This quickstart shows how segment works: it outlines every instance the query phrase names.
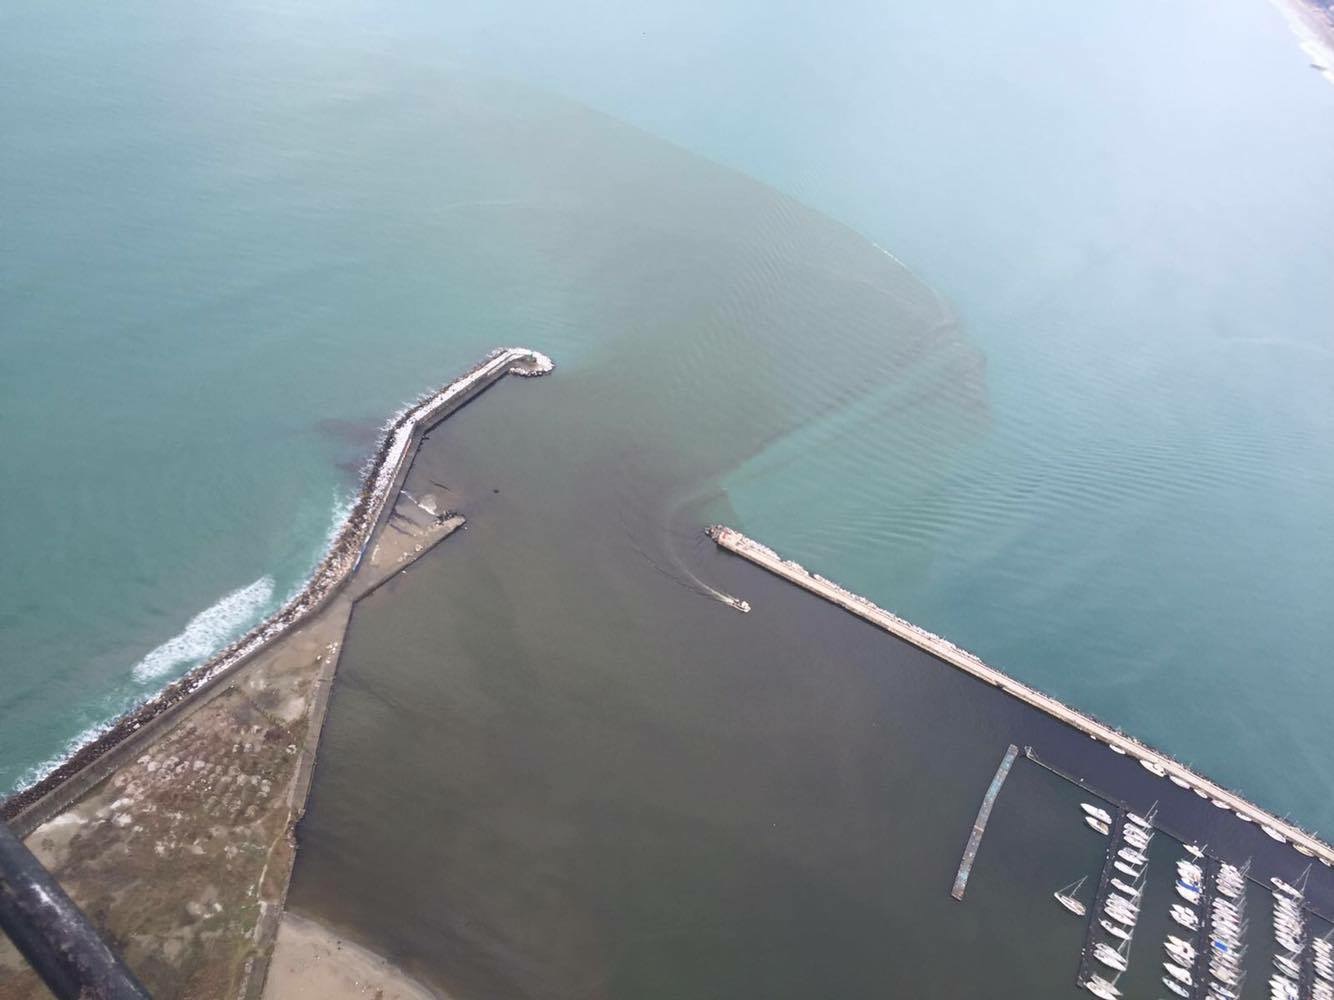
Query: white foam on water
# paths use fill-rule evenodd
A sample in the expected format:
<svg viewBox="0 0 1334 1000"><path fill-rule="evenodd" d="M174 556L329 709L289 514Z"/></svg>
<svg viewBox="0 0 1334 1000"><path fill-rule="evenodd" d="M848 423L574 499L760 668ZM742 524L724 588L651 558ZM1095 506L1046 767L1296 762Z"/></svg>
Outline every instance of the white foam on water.
<svg viewBox="0 0 1334 1000"><path fill-rule="evenodd" d="M34 765L21 775L10 790L12 792L29 787L44 778L76 753L84 746L102 736L112 726L112 721L104 721L92 725L71 739L60 752Z"/></svg>
<svg viewBox="0 0 1334 1000"><path fill-rule="evenodd" d="M134 680L145 683L164 676L183 663L194 664L207 658L256 621L272 601L275 583L272 577L266 576L227 595L191 619L183 631L152 650L133 667Z"/></svg>

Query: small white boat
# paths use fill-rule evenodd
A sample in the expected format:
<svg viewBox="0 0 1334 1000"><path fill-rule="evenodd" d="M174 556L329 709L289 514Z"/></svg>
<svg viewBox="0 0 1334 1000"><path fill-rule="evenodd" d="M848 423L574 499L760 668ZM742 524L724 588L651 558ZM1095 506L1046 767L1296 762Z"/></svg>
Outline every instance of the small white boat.
<svg viewBox="0 0 1334 1000"><path fill-rule="evenodd" d="M1228 803L1220 799L1215 798L1211 800L1213 805L1219 808L1224 809L1229 809L1230 807Z"/></svg>
<svg viewBox="0 0 1334 1000"><path fill-rule="evenodd" d="M1250 823L1255 822L1253 818L1240 810L1236 810L1235 815L1244 822Z"/></svg>
<svg viewBox="0 0 1334 1000"><path fill-rule="evenodd" d="M1086 905L1076 898L1075 894L1086 880L1086 876L1054 893L1054 897L1059 904L1067 910L1077 916L1084 916L1086 912Z"/></svg>
<svg viewBox="0 0 1334 1000"><path fill-rule="evenodd" d="M1114 868L1134 880L1138 880L1142 872L1142 868L1137 868L1117 859L1114 863Z"/></svg>
<svg viewBox="0 0 1334 1000"><path fill-rule="evenodd" d="M1152 826L1149 820L1133 812L1127 812L1126 816L1129 821L1141 827L1147 831L1151 831Z"/></svg>
<svg viewBox="0 0 1334 1000"><path fill-rule="evenodd" d="M1141 849L1147 848L1152 839L1151 835L1132 825L1126 825L1122 831L1122 835L1126 842L1135 847Z"/></svg>
<svg viewBox="0 0 1334 1000"><path fill-rule="evenodd" d="M1270 877L1271 884L1278 890L1297 900L1301 900L1303 896L1301 892L1282 880L1276 877Z"/></svg>
<svg viewBox="0 0 1334 1000"><path fill-rule="evenodd" d="M1120 755L1126 755L1126 751L1124 749L1113 743L1108 744L1109 749L1116 753Z"/></svg>
<svg viewBox="0 0 1334 1000"><path fill-rule="evenodd" d="M1105 810L1096 806L1086 803L1081 803L1081 808L1086 815L1094 818L1106 824L1112 824L1112 816Z"/></svg>
<svg viewBox="0 0 1334 1000"><path fill-rule="evenodd" d="M1128 964L1126 959L1119 951L1104 943L1098 943L1094 949L1094 957L1103 964L1119 972L1126 971Z"/></svg>
<svg viewBox="0 0 1334 1000"><path fill-rule="evenodd" d="M1136 888L1114 876L1110 880L1110 885L1133 900L1137 900L1143 888Z"/></svg>
<svg viewBox="0 0 1334 1000"><path fill-rule="evenodd" d="M1307 857L1314 857L1314 852L1302 845L1294 841L1291 846L1299 853Z"/></svg>
<svg viewBox="0 0 1334 1000"><path fill-rule="evenodd" d="M1183 985L1168 977L1163 977L1162 982L1169 990L1178 996L1185 998L1190 997L1190 992Z"/></svg>
<svg viewBox="0 0 1334 1000"><path fill-rule="evenodd" d="M1202 798L1209 798L1208 793L1199 787L1196 787L1192 789L1196 795Z"/></svg>
<svg viewBox="0 0 1334 1000"><path fill-rule="evenodd" d="M1153 760L1148 758L1140 758L1139 763L1148 771L1158 777L1166 777L1166 771L1162 766Z"/></svg>
<svg viewBox="0 0 1334 1000"><path fill-rule="evenodd" d="M1193 948L1193 945L1186 939L1170 934L1168 934L1166 938L1166 942L1171 945L1182 947Z"/></svg>
<svg viewBox="0 0 1334 1000"><path fill-rule="evenodd" d="M1178 880L1175 886L1176 891L1181 898L1189 903L1193 904L1197 902L1200 898L1201 893L1199 888L1189 885Z"/></svg>
<svg viewBox="0 0 1334 1000"><path fill-rule="evenodd" d="M1114 921L1128 927L1132 927L1136 924L1137 918L1137 914L1129 913L1119 908L1104 906L1104 912Z"/></svg>
<svg viewBox="0 0 1334 1000"><path fill-rule="evenodd" d="M1197 930L1199 926L1199 917L1194 911L1181 904L1172 904L1170 911L1171 917L1180 925L1192 931Z"/></svg>
<svg viewBox="0 0 1334 1000"><path fill-rule="evenodd" d="M1300 968L1298 964L1285 956L1279 955L1274 955L1274 965L1282 972L1295 978L1300 977Z"/></svg>
<svg viewBox="0 0 1334 1000"><path fill-rule="evenodd" d="M1287 843L1287 838L1276 829L1266 824L1261 824L1261 828L1264 833L1272 839L1281 843Z"/></svg>
<svg viewBox="0 0 1334 1000"><path fill-rule="evenodd" d="M1142 865L1148 861L1147 856L1140 852L1129 847L1118 849L1117 856L1128 863Z"/></svg>
<svg viewBox="0 0 1334 1000"><path fill-rule="evenodd" d="M1194 963L1195 957L1194 951L1187 946L1184 947L1168 944L1165 949L1169 955L1181 965L1188 967Z"/></svg>
<svg viewBox="0 0 1334 1000"><path fill-rule="evenodd" d="M1105 823L1091 816L1085 816L1084 818L1087 825L1103 836L1107 836L1110 831L1110 827Z"/></svg>
<svg viewBox="0 0 1334 1000"><path fill-rule="evenodd" d="M1100 918L1099 921L1101 927L1109 934L1122 940L1130 940L1130 933L1105 918Z"/></svg>
<svg viewBox="0 0 1334 1000"><path fill-rule="evenodd" d="M1168 775L1170 781L1182 788L1187 789L1192 787L1190 783L1174 774Z"/></svg>
<svg viewBox="0 0 1334 1000"><path fill-rule="evenodd" d="M1184 878L1187 878L1193 882L1199 883L1203 875L1203 869L1198 865L1193 862L1183 859L1179 859L1176 864L1178 874Z"/></svg>
<svg viewBox="0 0 1334 1000"><path fill-rule="evenodd" d="M1164 962L1163 965L1166 972L1176 980L1184 985L1189 986L1193 985L1193 981L1191 975L1186 969L1169 962Z"/></svg>
<svg viewBox="0 0 1334 1000"><path fill-rule="evenodd" d="M1194 858L1198 860L1203 858L1204 854L1204 850L1200 847L1194 844L1184 844L1183 849Z"/></svg>
<svg viewBox="0 0 1334 1000"><path fill-rule="evenodd" d="M1120 996L1120 991L1111 983L1095 974L1084 984L1086 989L1101 1000L1113 1000Z"/></svg>

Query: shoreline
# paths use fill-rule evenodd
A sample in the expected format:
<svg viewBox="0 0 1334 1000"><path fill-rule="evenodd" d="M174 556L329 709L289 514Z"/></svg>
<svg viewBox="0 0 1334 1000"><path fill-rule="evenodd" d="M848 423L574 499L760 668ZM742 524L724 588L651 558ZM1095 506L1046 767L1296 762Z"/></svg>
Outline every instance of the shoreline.
<svg viewBox="0 0 1334 1000"><path fill-rule="evenodd" d="M1160 767L1163 777L1179 779L1189 788L1227 805L1234 813L1283 834L1286 844L1334 869L1334 847L1289 821L1278 817L1244 797L1221 786L1159 750L986 664L981 658L854 593L730 527L713 524L705 533L721 548L919 648L949 666L959 669L1127 756Z"/></svg>
<svg viewBox="0 0 1334 1000"><path fill-rule="evenodd" d="M331 535L330 546L305 583L282 607L200 664L108 724L39 779L0 800L0 818L22 835L42 821L36 807L94 766L149 725L182 708L323 609L362 563L366 546L383 517L388 500L414 452L415 438L508 373L524 377L543 375L555 368L548 356L527 348L497 348L460 376L434 392L427 392L392 416L386 424L380 440L363 469L361 485L342 525ZM54 812L69 803L54 803Z"/></svg>
<svg viewBox="0 0 1334 1000"><path fill-rule="evenodd" d="M448 1000L447 996L411 975L390 959L342 935L331 926L315 918L286 911L280 921L262 996L263 1000L350 1000L367 996L379 1000Z"/></svg>

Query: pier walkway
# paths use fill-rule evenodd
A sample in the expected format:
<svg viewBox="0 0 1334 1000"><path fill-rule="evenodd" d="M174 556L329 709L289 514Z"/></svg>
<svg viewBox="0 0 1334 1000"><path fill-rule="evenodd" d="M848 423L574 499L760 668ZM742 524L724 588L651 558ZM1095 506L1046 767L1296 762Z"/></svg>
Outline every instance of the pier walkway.
<svg viewBox="0 0 1334 1000"><path fill-rule="evenodd" d="M1099 938L1100 920L1105 902L1110 891L1110 882L1115 873L1116 853L1126 821L1126 810L1118 809L1109 832L1107 853L1102 871L1089 906L1085 940L1076 979L1076 984L1083 988L1097 971L1094 965L1094 948Z"/></svg>
<svg viewBox="0 0 1334 1000"><path fill-rule="evenodd" d="M1019 751L1015 744L1010 744L997 769L980 807L962 858L951 893L954 899L961 901L964 896L967 882L975 859L992 809Z"/></svg>
<svg viewBox="0 0 1334 1000"><path fill-rule="evenodd" d="M1203 1000L1209 992L1210 974L1210 962L1212 951L1210 935L1210 921L1212 905L1217 891L1217 874L1222 864L1218 859L1208 854L1201 861L1202 877L1201 894L1197 911L1200 915L1200 925L1194 935L1194 945L1196 952L1194 967L1190 970L1194 983L1192 995ZM1174 887L1177 876L1174 870Z"/></svg>
<svg viewBox="0 0 1334 1000"><path fill-rule="evenodd" d="M1013 678L943 638L909 622L791 560L731 528L717 524L708 530L709 536L724 549L832 603L949 664L1100 741L1121 750L1139 760L1157 764L1165 773L1253 820L1278 830L1287 840L1310 851L1325 864L1334 868L1334 849L1308 833L1200 775L1174 759Z"/></svg>

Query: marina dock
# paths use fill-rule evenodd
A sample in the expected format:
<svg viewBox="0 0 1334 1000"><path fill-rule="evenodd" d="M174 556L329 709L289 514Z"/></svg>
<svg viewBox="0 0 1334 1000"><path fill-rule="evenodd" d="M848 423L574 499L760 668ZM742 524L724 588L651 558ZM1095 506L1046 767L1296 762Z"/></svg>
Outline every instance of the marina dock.
<svg viewBox="0 0 1334 1000"><path fill-rule="evenodd" d="M1110 882L1115 873L1116 852L1123 843L1122 835L1127 819L1126 809L1119 809L1114 816L1107 840L1108 845L1104 865L1088 909L1084 944L1081 952L1076 981L1079 986L1084 987L1094 975L1094 947L1098 937L1099 919L1110 890Z"/></svg>
<svg viewBox="0 0 1334 1000"><path fill-rule="evenodd" d="M997 769L980 807L956 875L951 894L954 899L961 901L964 896L967 882L994 804L1016 758L1019 751L1016 745L1010 744Z"/></svg>
<svg viewBox="0 0 1334 1000"><path fill-rule="evenodd" d="M909 622L791 560L785 559L772 549L731 528L717 524L707 530L710 537L721 548L781 578L800 587L928 653L949 666L959 669L1101 742L1139 760L1160 767L1166 776L1172 777L1256 823L1266 825L1283 835L1291 844L1302 847L1327 867L1334 867L1334 848L1317 838L1204 777L1174 759L1005 674L947 640Z"/></svg>

